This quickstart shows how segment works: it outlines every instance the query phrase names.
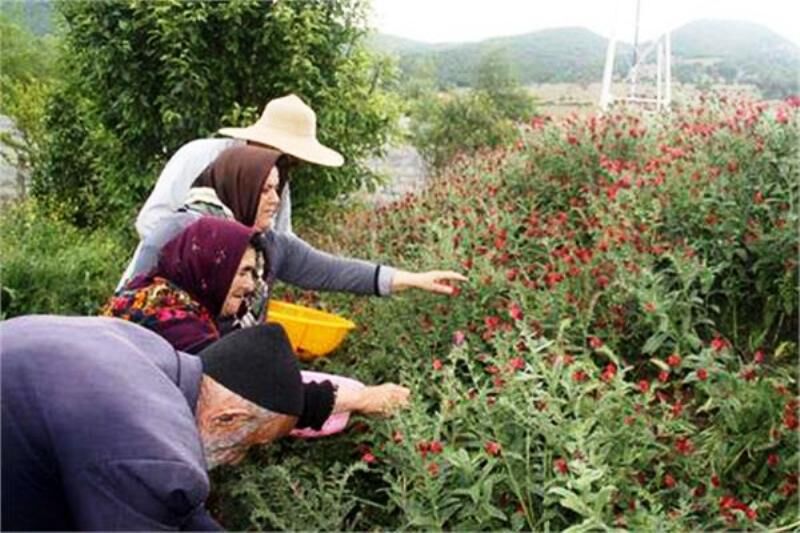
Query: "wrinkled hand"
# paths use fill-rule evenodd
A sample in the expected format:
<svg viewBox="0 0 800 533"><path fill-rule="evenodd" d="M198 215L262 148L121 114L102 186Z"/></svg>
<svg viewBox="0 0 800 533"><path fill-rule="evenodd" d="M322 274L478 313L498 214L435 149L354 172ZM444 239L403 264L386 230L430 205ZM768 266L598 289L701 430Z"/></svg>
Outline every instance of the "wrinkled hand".
<svg viewBox="0 0 800 533"><path fill-rule="evenodd" d="M397 271L392 282L392 292L404 290L410 288L416 288L440 294L453 295L456 291L456 287L449 285L448 282L458 281L460 282L467 281L467 278L461 274L453 271L437 271L432 271L417 273L402 271Z"/></svg>
<svg viewBox="0 0 800 533"><path fill-rule="evenodd" d="M361 390L358 409L362 414L371 415L389 415L401 408L408 406L408 401L410 393L408 388L391 383L387 383L375 386L368 386Z"/></svg>

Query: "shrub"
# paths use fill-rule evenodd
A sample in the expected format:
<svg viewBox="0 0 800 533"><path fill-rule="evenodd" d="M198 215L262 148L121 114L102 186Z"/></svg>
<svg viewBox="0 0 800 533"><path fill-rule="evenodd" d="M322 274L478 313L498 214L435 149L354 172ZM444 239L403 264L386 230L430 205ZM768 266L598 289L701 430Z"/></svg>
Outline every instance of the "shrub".
<svg viewBox="0 0 800 533"><path fill-rule="evenodd" d="M72 210L74 222L95 227L112 218L128 217L149 192L166 158L187 141L214 134L230 118L245 120L260 112L267 101L293 91L317 110L320 140L341 150L350 163L341 169L300 169L296 189L297 207L356 189L372 175L359 164L365 156L381 149L396 119L394 103L382 87L394 77L391 65L369 54L362 42L367 30L365 1L353 0L339 2L246 0L234 2L142 2L131 0L112 2L76 0L57 3L65 22L66 59L70 74L55 94L48 110L48 138L43 147L42 164L35 175L37 194L81 198L79 207Z"/></svg>
<svg viewBox="0 0 800 533"><path fill-rule="evenodd" d="M341 469L360 461L369 467L352 478L353 497L342 500L340 510L364 517L354 528L580 530L613 528L686 530L797 528L800 399L797 395L798 246L797 179L798 113L795 99L771 107L758 103L714 100L658 119L619 109L603 117L570 117L558 123L536 119L518 147L490 152L452 164L427 192L375 211L347 212L315 238L321 247L415 269L445 267L468 271L470 280L454 300L414 292L386 300L356 300L340 295L315 296L293 291L292 296L343 311L361 326L341 352L317 366L370 381L394 380L410 385L415 399L411 408L390 420L358 423L319 459L319 448L289 441L268 458L255 456L241 482L256 481L262 494L282 486L251 473L289 457ZM297 470L297 487L308 487L317 474Z"/></svg>
<svg viewBox="0 0 800 533"><path fill-rule="evenodd" d="M12 207L6 206L0 218L0 256L2 260L2 317L7 318L27 314L66 314L93 315L112 293L133 249L131 236L121 236L107 230L84 231L48 213L30 200Z"/></svg>

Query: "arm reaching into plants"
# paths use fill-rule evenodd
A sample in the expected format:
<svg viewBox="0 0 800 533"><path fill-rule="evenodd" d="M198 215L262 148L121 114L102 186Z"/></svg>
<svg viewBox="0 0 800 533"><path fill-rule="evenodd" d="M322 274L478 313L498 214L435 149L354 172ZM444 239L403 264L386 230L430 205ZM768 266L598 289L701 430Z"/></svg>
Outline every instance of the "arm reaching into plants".
<svg viewBox="0 0 800 533"><path fill-rule="evenodd" d="M460 281L462 282L468 279L464 276L456 272L450 271L406 272L408 271L397 270L394 274L392 281L391 288L392 292L396 292L410 288L415 288L446 295L454 295L456 287L443 282Z"/></svg>
<svg viewBox="0 0 800 533"><path fill-rule="evenodd" d="M387 383L375 386L369 386L359 389L344 387L338 389L333 409L333 413L348 411L357 412L367 415L389 415L399 409L407 406L410 392L408 388L391 383Z"/></svg>

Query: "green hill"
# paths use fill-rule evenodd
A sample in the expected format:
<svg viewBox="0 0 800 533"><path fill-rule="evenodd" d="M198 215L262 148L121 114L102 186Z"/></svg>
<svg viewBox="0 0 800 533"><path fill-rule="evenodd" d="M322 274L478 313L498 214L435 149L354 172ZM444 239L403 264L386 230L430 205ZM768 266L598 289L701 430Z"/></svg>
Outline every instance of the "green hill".
<svg viewBox="0 0 800 533"><path fill-rule="evenodd" d="M571 27L545 30L514 36L494 38L474 43L450 43L433 45L393 36L379 35L372 40L378 50L397 56L405 77L413 77L421 72L434 72L440 88L472 86L480 57L489 50L501 50L514 67L521 83L567 82L586 83L601 80L608 39L587 29ZM672 32L674 71L676 80L689 83L724 82L754 83L769 98L799 92L800 48L767 28L748 22L712 20L702 20L686 24ZM616 74L627 72L632 55L632 45L625 43L618 43Z"/></svg>

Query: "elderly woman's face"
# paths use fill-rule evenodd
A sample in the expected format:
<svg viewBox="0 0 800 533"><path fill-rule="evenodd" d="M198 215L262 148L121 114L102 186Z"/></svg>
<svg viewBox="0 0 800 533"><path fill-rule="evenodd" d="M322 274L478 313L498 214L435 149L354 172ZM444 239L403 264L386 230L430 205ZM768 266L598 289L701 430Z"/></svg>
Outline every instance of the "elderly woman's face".
<svg viewBox="0 0 800 533"><path fill-rule="evenodd" d="M220 314L223 317L231 317L237 314L244 299L253 293L256 287L256 279L257 273L256 262L257 256L254 247L248 247L241 261L227 295Z"/></svg>
<svg viewBox="0 0 800 533"><path fill-rule="evenodd" d="M263 231L272 227L274 217L278 210L280 202L280 197L278 193L279 179L279 172L277 166L272 168L271 172L265 181L261 194L256 217L253 227L259 231Z"/></svg>

